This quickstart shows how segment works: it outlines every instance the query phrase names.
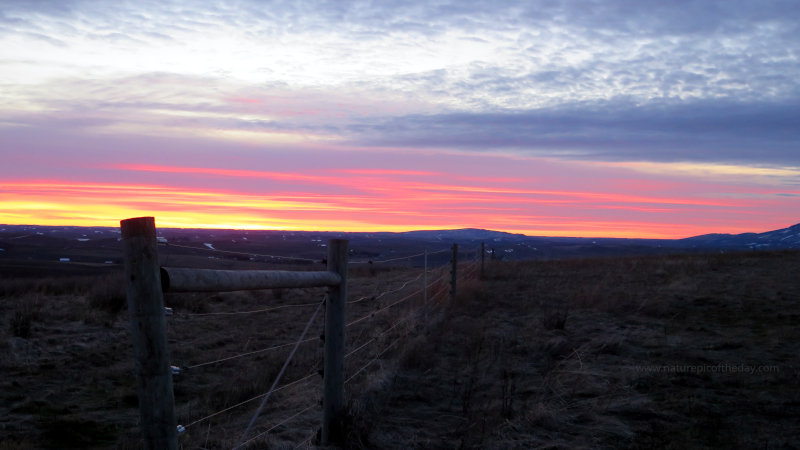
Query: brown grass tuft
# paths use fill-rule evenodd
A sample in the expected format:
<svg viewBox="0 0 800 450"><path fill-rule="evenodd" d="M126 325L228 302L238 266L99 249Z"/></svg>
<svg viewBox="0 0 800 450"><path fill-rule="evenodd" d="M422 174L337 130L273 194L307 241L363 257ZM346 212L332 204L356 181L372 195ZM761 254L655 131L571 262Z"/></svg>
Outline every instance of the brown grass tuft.
<svg viewBox="0 0 800 450"><path fill-rule="evenodd" d="M9 330L12 336L24 338L29 338L32 334L34 321L40 318L42 306L41 296L38 294L29 294L18 299L9 319Z"/></svg>
<svg viewBox="0 0 800 450"><path fill-rule="evenodd" d="M126 308L126 294L121 274L113 274L97 279L91 287L86 295L88 307L102 311L106 313L110 316L114 317Z"/></svg>

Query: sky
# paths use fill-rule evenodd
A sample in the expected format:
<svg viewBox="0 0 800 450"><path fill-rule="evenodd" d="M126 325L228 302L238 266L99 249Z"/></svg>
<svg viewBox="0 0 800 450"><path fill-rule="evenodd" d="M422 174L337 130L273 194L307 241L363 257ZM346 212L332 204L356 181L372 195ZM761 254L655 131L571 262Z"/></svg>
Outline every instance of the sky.
<svg viewBox="0 0 800 450"><path fill-rule="evenodd" d="M398 231L471 227L547 236L678 238L713 232L733 233L766 231L800 223L800 4L796 0L720 1L456 1L411 0L375 2L303 1L167 1L1 0L0 21L0 224L115 226L124 218L155 215L157 226L342 231Z"/></svg>

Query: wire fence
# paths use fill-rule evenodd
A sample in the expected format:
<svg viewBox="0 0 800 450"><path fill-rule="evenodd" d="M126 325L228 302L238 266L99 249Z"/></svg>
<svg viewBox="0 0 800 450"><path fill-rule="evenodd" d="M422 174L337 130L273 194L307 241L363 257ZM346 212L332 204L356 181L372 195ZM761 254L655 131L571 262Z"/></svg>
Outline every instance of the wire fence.
<svg viewBox="0 0 800 450"><path fill-rule="evenodd" d="M176 399L178 419L188 424L179 426L180 439L188 440L202 448L243 448L260 440L276 439L280 433L285 441L301 442L296 448L313 444L317 432L299 435L285 425L299 421L312 430L319 418L321 366L321 345L325 338L323 325L318 318L326 300L312 302L301 299L320 294L321 288L307 288L290 294L272 289L272 306L254 308L251 304L262 302L271 292L258 290L250 294L206 295L198 300L186 294L170 295L167 299L174 314L169 317L169 342L175 349L173 358L184 362L173 367L176 378ZM394 269L379 274L367 272L353 279L345 326L347 339L344 357L346 368L345 387L352 387L380 362L392 358L392 350L399 350L403 341L424 326L424 317L446 303L453 269L459 282L477 278L482 267L482 254L480 249L458 252L455 257L470 256L469 260L428 267L428 256L451 251L444 249L392 258L350 262L350 268L387 266ZM162 243L167 246L221 254L300 262L317 262L319 260ZM423 257L424 267L396 267L397 262L410 261ZM274 394L284 394L293 388L296 394L269 401ZM284 377L294 381L280 384ZM220 379L226 380L222 387L218 386ZM292 340L286 338L292 334L298 337Z"/></svg>
<svg viewBox="0 0 800 450"><path fill-rule="evenodd" d="M227 255L246 256L250 258L261 258L279 261L290 261L306 263L321 263L322 259L316 259L276 255L266 254L251 252L234 251L217 249L212 246L198 247L179 244L168 242L163 242L158 244L167 249L171 247L218 254Z"/></svg>

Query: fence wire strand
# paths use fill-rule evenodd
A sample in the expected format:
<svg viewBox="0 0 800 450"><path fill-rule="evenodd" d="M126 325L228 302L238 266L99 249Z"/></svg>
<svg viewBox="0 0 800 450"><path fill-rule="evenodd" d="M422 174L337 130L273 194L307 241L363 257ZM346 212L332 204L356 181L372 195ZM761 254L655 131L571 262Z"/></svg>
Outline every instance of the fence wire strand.
<svg viewBox="0 0 800 450"><path fill-rule="evenodd" d="M347 384L352 380L358 375L365 370L375 362L395 345L402 339L408 335L404 335L399 337L393 341L382 351L372 359L366 364L360 368L352 375L346 379L344 383Z"/></svg>
<svg viewBox="0 0 800 450"><path fill-rule="evenodd" d="M255 257L259 257L292 261L297 261L317 263L322 261L322 259L312 259L308 258L292 257L245 252L234 251L217 249L213 248L188 246L168 242L166 243L160 243L159 246L174 247L211 252Z"/></svg>
<svg viewBox="0 0 800 450"><path fill-rule="evenodd" d="M472 278L477 271L479 267L479 261L473 261L463 269L463 279L466 280Z"/></svg>
<svg viewBox="0 0 800 450"><path fill-rule="evenodd" d="M345 325L349 327L355 324L363 321L373 317L377 314L394 306L398 304L406 301L422 293L424 289L420 289L405 297L368 314Z"/></svg>
<svg viewBox="0 0 800 450"><path fill-rule="evenodd" d="M270 390L264 397L249 423L246 429L242 434L236 447L234 448L240 448L244 439L250 431L255 422L262 411L266 403L282 377L314 320L324 304L327 300L327 295L316 309L307 323L292 351L287 358L280 371L276 377Z"/></svg>
<svg viewBox="0 0 800 450"><path fill-rule="evenodd" d="M367 264L372 263L377 264L397 261L404 260L427 255L431 255L446 252L451 250L449 249L444 249L440 250L425 253L425 252L417 254L389 259L381 260L354 261L350 262L350 264Z"/></svg>
<svg viewBox="0 0 800 450"><path fill-rule="evenodd" d="M449 286L445 284L439 290L439 291L434 294L430 297L429 301L433 301L434 300L439 296L444 293L446 293L449 288Z"/></svg>
<svg viewBox="0 0 800 450"><path fill-rule="evenodd" d="M344 357L346 359L359 351L364 348L371 343L376 342L378 338L379 338L396 328L403 323L409 321L414 315L414 313L410 313L404 318L396 322L390 327L364 343L363 344L347 353Z"/></svg>
<svg viewBox="0 0 800 450"><path fill-rule="evenodd" d="M240 449L244 445L252 442L262 436L287 423L317 406L316 403L304 409L287 418L282 421L277 423L270 428L262 432L257 434L249 439L239 444L232 449L235 450Z"/></svg>
<svg viewBox="0 0 800 450"><path fill-rule="evenodd" d="M192 426L239 407L256 400L268 394L270 392L265 392L249 399L230 406L201 418L195 420L184 426L187 429ZM312 378L317 375L316 370L306 376L292 382L286 384L276 389L272 390L273 393L283 390Z"/></svg>
<svg viewBox="0 0 800 450"><path fill-rule="evenodd" d="M248 352L239 354L232 356L212 361L191 365L184 368L191 369L195 368L227 361L243 357L261 353L269 351L276 350L288 347L297 344L294 342L290 342L292 343L288 343L270 347ZM318 338L310 338L298 342L301 344L310 342L318 340Z"/></svg>
<svg viewBox="0 0 800 450"><path fill-rule="evenodd" d="M296 450L302 447L307 444L309 444L316 435L316 432L315 432L312 434L292 449L295 450Z"/></svg>
<svg viewBox="0 0 800 450"><path fill-rule="evenodd" d="M262 309L246 311L221 312L203 313L182 313L181 316L194 317L219 316L241 315L267 312L289 308L295 308L317 306L319 303L305 303L301 304L297 304L281 305Z"/></svg>
<svg viewBox="0 0 800 450"><path fill-rule="evenodd" d="M378 300L384 296L389 294L401 291L403 289L409 284L420 279L424 274L424 272L419 274L416 278L406 281L403 285L396 289L390 290L385 291L376 296L365 296L355 300L347 302L349 304L359 303L360 302L369 299L374 301Z"/></svg>

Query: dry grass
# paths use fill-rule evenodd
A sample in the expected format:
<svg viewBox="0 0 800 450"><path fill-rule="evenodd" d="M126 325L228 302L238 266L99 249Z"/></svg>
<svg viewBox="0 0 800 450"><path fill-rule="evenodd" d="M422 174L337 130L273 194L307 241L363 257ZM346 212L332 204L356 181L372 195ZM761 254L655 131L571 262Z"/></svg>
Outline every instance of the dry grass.
<svg viewBox="0 0 800 450"><path fill-rule="evenodd" d="M461 282L455 303L449 304L446 284L433 287L444 295L424 306L419 294L384 311L388 305L415 292L420 282L401 287L420 272L407 268L352 271L347 322L365 318L347 329L347 349L357 350L346 359L347 448L355 448L798 448L800 442L796 424L800 418L800 330L796 325L800 316L800 253L790 252L728 255L668 256L493 264L482 281ZM3 280L0 284L1 331L0 344L0 448L139 448L137 403L126 312L120 305L120 278L105 276L64 280L56 278ZM193 421L266 392L290 349L257 353L245 358L198 366L202 363L295 341L314 307L306 306L238 316L195 315L319 302L325 294L323 288L279 291L168 295L165 302L177 312L167 320L173 365L194 366L174 378L178 421L190 427L179 439L183 448L230 448L237 442L259 400L197 423ZM316 376L274 394L251 436L275 428L252 442L249 448L312 448L320 421L320 377ZM284 379L289 382L316 372L321 366L321 342L317 338L301 347ZM731 371L739 364L769 369L753 375ZM687 371L689 366L729 367L725 370ZM322 333L319 319L307 337L316 338ZM311 406L284 425L276 424Z"/></svg>
<svg viewBox="0 0 800 450"><path fill-rule="evenodd" d="M668 256L493 264L482 287L471 297L447 310L444 318L412 346L383 409L367 440L376 448L797 448L800 436L794 425L800 418L800 358L798 354L800 306L800 256L797 252L724 255ZM751 374L738 373L739 365L759 367L763 372Z"/></svg>
<svg viewBox="0 0 800 450"><path fill-rule="evenodd" d="M3 328L0 345L0 448L139 448L138 411L127 318L121 276L116 274L93 277L6 279L0 285ZM236 444L260 402L258 396L268 391L292 346L211 364L202 364L235 355L294 343L315 308L324 298L324 288L200 294L166 294L164 303L176 312L168 318L168 335L172 364L182 367L193 366L175 377L174 385L178 423L190 425L180 439L183 448L230 448ZM420 305L422 297L418 295L378 313L374 312L416 291L422 280L402 286L420 272L406 268L381 269L373 271L355 271L351 274L350 299L364 299L348 307L348 322L367 317L348 329L348 349L368 344L347 359L348 377L359 368L368 366L347 385L356 393L369 386L378 391L377 379L380 373L388 374L393 352L374 357L388 345L415 328L417 319L410 316ZM312 375L308 380L274 393L249 437L274 429L249 443L250 448L293 448L300 442L312 443L320 424L321 378L317 373L322 366L322 311L306 336L312 341L301 344L280 385ZM283 306L287 308L242 315L202 315L211 313L258 310ZM249 399L246 404L197 423L193 422ZM365 404L364 398L354 394L349 401L353 409ZM283 425L274 426L312 405L311 409ZM358 434L352 423L350 436ZM398 292L378 296L389 289Z"/></svg>

